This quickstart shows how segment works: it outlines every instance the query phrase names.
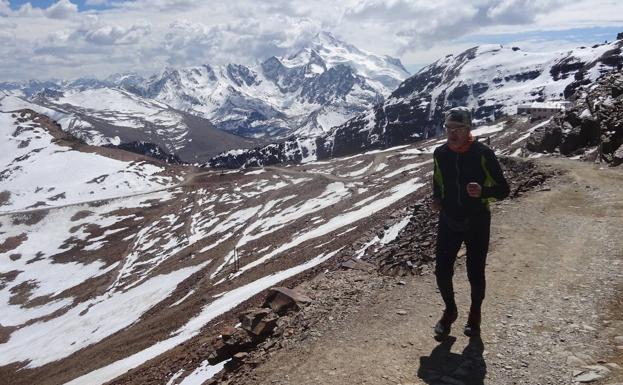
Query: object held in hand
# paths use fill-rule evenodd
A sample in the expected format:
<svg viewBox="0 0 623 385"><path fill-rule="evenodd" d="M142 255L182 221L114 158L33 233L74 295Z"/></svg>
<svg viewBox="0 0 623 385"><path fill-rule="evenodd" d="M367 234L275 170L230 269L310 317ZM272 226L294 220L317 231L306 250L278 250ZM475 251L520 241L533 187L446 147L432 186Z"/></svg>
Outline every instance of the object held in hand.
<svg viewBox="0 0 623 385"><path fill-rule="evenodd" d="M482 190L481 186L477 183L476 182L472 182L467 184L467 191L469 196L474 198L478 198L481 196Z"/></svg>

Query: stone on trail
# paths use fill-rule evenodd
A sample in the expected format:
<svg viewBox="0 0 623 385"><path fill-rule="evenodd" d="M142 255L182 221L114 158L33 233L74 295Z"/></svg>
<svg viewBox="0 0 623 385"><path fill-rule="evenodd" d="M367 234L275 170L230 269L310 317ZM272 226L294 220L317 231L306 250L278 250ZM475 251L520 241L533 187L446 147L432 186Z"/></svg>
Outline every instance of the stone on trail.
<svg viewBox="0 0 623 385"><path fill-rule="evenodd" d="M207 358L209 365L215 365L233 357L233 355L252 346L253 341L245 331L241 329L237 329L233 334L227 334L227 338L220 339L215 342L212 347L212 351Z"/></svg>
<svg viewBox="0 0 623 385"><path fill-rule="evenodd" d="M596 381L601 379L604 377L600 374L595 372L590 371L592 372L586 372L575 377L574 381L582 383L588 383Z"/></svg>
<svg viewBox="0 0 623 385"><path fill-rule="evenodd" d="M269 291L263 306L264 307L270 308L278 314L284 314L290 310L299 310L302 304L308 304L312 302L312 299L301 293L296 290L283 287L272 287Z"/></svg>
<svg viewBox="0 0 623 385"><path fill-rule="evenodd" d="M246 352L239 352L235 354L234 353L233 358L237 360L241 360L245 358L250 355Z"/></svg>
<svg viewBox="0 0 623 385"><path fill-rule="evenodd" d="M374 265L364 261L356 259L349 259L341 264L341 267L345 269L354 270L358 270L370 272L375 270L375 266Z"/></svg>
<svg viewBox="0 0 623 385"><path fill-rule="evenodd" d="M587 354L583 353L576 353L575 356L579 358L588 364L594 363L595 362L594 358Z"/></svg>
<svg viewBox="0 0 623 385"><path fill-rule="evenodd" d="M590 370L597 372L597 373L605 375L610 373L611 371L610 369L605 366L599 365L591 365L584 367Z"/></svg>
<svg viewBox="0 0 623 385"><path fill-rule="evenodd" d="M572 370L572 376L575 377L579 376L579 375L584 373L587 371L583 370L579 370L575 369L576 370Z"/></svg>
<svg viewBox="0 0 623 385"><path fill-rule="evenodd" d="M278 317L271 309L261 308L263 309L252 309L240 315L239 320L240 320L242 329L243 329L256 336L261 336L270 333L275 327L277 323Z"/></svg>
<svg viewBox="0 0 623 385"><path fill-rule="evenodd" d="M614 152L613 157L613 165L618 165L622 163L623 163L623 145L622 145Z"/></svg>
<svg viewBox="0 0 623 385"><path fill-rule="evenodd" d="M232 339L238 329L235 328L230 326L226 326L228 327L225 327L221 334L222 339L225 341Z"/></svg>
<svg viewBox="0 0 623 385"><path fill-rule="evenodd" d="M567 357L566 362L568 365L578 367L582 367L587 365L588 364L579 358L571 355Z"/></svg>

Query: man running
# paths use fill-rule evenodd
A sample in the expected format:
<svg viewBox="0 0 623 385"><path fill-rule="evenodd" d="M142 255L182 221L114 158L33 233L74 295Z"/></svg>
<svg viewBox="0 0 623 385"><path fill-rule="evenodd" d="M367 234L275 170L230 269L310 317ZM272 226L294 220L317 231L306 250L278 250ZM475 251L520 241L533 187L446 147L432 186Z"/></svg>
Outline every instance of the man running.
<svg viewBox="0 0 623 385"><path fill-rule="evenodd" d="M440 212L437 238L435 271L437 284L445 305L445 309L441 318L435 326L435 333L439 338L450 333L452 323L457 319L458 313L455 301L452 281L456 257L462 243L465 242L467 251L467 273L471 288L471 305L464 333L469 336L478 335L480 331L481 307L485 294L485 266L489 243L491 214L489 208L490 202L507 198L510 189L494 153L488 146L474 140L471 134L472 122L470 110L464 107L456 107L447 112L444 125L447 135L447 142L434 151L433 199L432 208Z"/></svg>

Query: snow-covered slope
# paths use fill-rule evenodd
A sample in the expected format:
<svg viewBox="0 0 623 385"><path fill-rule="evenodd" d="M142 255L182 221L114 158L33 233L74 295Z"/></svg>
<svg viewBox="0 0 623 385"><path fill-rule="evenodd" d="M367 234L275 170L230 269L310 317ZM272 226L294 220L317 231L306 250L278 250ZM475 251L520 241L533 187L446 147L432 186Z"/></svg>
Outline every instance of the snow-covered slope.
<svg viewBox="0 0 623 385"><path fill-rule="evenodd" d="M57 121L64 130L91 145L101 146L106 145L119 145L123 143L143 142L152 143L188 162L201 162L221 151L234 147L248 148L256 144L254 141L242 138L217 129L207 120L174 109L160 102L137 96L125 90L114 88L87 88L83 90L71 87L62 91L46 89L37 93L27 100L14 94L0 96L0 109L5 112L24 108L30 108L48 116Z"/></svg>
<svg viewBox="0 0 623 385"><path fill-rule="evenodd" d="M70 112L74 115L79 115L89 119L97 119L105 126L114 126L118 127L117 133L126 136L123 131L134 131L145 132L149 135L151 130L144 128L153 127L155 138L162 137L170 142L166 149L176 152L180 151L184 146L184 142L188 133L188 128L181 115L164 104L149 100L139 98L125 91L105 88L83 90L73 90L64 92L44 93L39 94L32 100L49 107ZM100 130L94 130L92 124L90 130L85 130L83 126L78 128L71 125L66 130L93 145L117 144L121 141L118 135L111 137Z"/></svg>
<svg viewBox="0 0 623 385"><path fill-rule="evenodd" d="M611 43L598 45L591 48L583 47L572 50L545 53L523 51L519 47L483 46L472 48L458 55L450 55L424 68L397 88L384 104L367 117L363 117L348 124L343 128L370 127L370 135L388 135L398 141L410 134L424 136L440 132L443 111L450 106L462 105L472 109L475 119L486 121L505 115L516 113L518 104L539 101L561 100L570 97L578 81L592 82L601 74L613 70L622 62L621 49L623 41L619 40Z"/></svg>
<svg viewBox="0 0 623 385"><path fill-rule="evenodd" d="M36 113L22 110L14 113L0 112L0 186L0 212L14 211L29 208L59 206L85 201L93 201L161 189L177 182L171 177L165 175L162 167L140 161L122 161L92 153L75 150L77 144L64 134L54 122Z"/></svg>
<svg viewBox="0 0 623 385"><path fill-rule="evenodd" d="M487 46L475 47L457 55L449 55L424 68L401 84L383 103L355 117L325 134L312 137L301 137L261 149L238 152L228 152L212 160L211 165L234 167L245 164L271 164L275 159L299 161L319 159L356 153L369 148L384 147L410 142L437 135L441 130L444 111L452 106L461 105L472 109L476 121L482 123L496 119L502 116L516 113L518 104L536 101L551 101L569 98L580 87L592 82L603 73L615 70L623 64L622 39L610 43L564 51L544 53L523 51L519 47Z"/></svg>
<svg viewBox="0 0 623 385"><path fill-rule="evenodd" d="M225 313L261 291L299 273L312 268L352 247L354 241L396 210L403 216L411 198L422 192L425 184L415 167L412 173L390 173L402 160L397 152L391 159L383 154L337 161L333 164L317 164L306 170L257 170L241 173L202 172L180 187L107 201L68 205L59 208L0 214L0 273L3 280L0 290L0 367L12 384L39 383L44 378L55 383L101 384L108 381L154 358L163 359L220 331L215 324ZM234 249L240 258L240 269L234 269ZM430 160L422 159L422 172ZM388 175L374 174L379 170Z"/></svg>

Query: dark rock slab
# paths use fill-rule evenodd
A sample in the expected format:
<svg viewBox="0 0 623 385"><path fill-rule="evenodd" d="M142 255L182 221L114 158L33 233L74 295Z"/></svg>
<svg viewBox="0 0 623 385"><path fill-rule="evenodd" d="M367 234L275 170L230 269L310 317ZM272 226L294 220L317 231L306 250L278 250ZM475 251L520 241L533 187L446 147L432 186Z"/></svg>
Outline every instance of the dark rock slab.
<svg viewBox="0 0 623 385"><path fill-rule="evenodd" d="M312 299L295 290L283 287L274 287L269 290L268 295L264 303L263 307L269 308L278 314L284 314L290 310L296 310L300 309L301 305L311 303Z"/></svg>

